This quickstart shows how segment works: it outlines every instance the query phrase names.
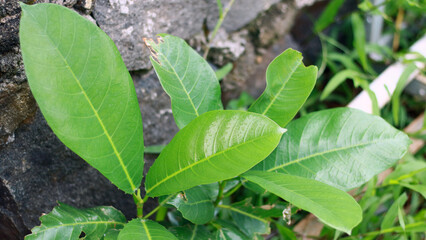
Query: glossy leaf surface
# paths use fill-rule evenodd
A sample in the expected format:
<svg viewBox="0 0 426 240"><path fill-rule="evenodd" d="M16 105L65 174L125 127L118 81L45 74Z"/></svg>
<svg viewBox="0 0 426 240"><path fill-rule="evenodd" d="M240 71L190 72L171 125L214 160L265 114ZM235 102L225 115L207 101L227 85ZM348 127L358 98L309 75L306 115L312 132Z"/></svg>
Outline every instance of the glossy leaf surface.
<svg viewBox="0 0 426 240"><path fill-rule="evenodd" d="M177 240L177 238L164 227L158 223L150 220L142 219L134 219L126 224L123 229L119 232L118 240L173 240Z"/></svg>
<svg viewBox="0 0 426 240"><path fill-rule="evenodd" d="M268 118L259 114L240 111L219 110L205 113L193 121L180 131L164 149L147 174L145 185L147 195L152 196L157 196L169 194L188 189L194 186L211 183L235 177L245 172L268 156L277 145L285 129L281 128L274 122Z"/></svg>
<svg viewBox="0 0 426 240"><path fill-rule="evenodd" d="M300 52L290 49L288 49L273 60L268 67L266 73L266 78L267 84L266 88L260 97L253 103L249 109L249 111L259 113L269 117L283 127L293 119L308 97L315 85L317 73L317 68L314 66L305 67L302 61L303 58Z"/></svg>
<svg viewBox="0 0 426 240"><path fill-rule="evenodd" d="M190 225L192 226L178 227L174 227L169 229L169 231L173 233L179 240L211 240L212 238L212 234L202 225Z"/></svg>
<svg viewBox="0 0 426 240"><path fill-rule="evenodd" d="M204 59L183 40L177 37L165 34L160 34L159 43L152 40L146 40L146 44L150 47L152 54L151 61L164 89L171 99L172 105L172 110L177 126L182 128L195 118L204 113L209 111L222 109L220 86L214 71Z"/></svg>
<svg viewBox="0 0 426 240"><path fill-rule="evenodd" d="M256 171L250 171L242 175L248 180L254 182L264 188L296 206L312 213L325 223L339 230L350 234L352 228L359 224L362 218L362 212L361 208L353 198L347 193L323 183L310 179L280 173Z"/></svg>
<svg viewBox="0 0 426 240"><path fill-rule="evenodd" d="M23 11L20 28L20 40L25 69L32 92L48 124L63 143L97 169L113 183L127 193L131 193L140 185L143 171L143 137L141 115L132 80L118 51L111 39L95 25L72 10L55 4L43 4L29 5L21 4Z"/></svg>
<svg viewBox="0 0 426 240"><path fill-rule="evenodd" d="M63 203L59 203L59 206L55 207L49 214L40 217L41 225L33 228L31 234L25 237L26 240L41 240L47 239L54 240L75 239L79 239L80 234L84 232L87 239L99 239L107 232L112 229L122 229L126 222L126 219L121 212L112 207L98 207L86 209L77 209Z"/></svg>
<svg viewBox="0 0 426 240"><path fill-rule="evenodd" d="M344 190L349 190L366 182L375 175L390 167L406 153L410 140L405 134L395 129L382 118L364 113L358 110L346 108L338 108L317 112L307 115L290 123L287 128L289 132L284 135L275 151L264 161L256 166L255 170L273 171L310 178L317 180Z"/></svg>
<svg viewBox="0 0 426 240"><path fill-rule="evenodd" d="M214 216L214 208L213 203L208 193L204 190L203 186L197 186L190 189L184 191L184 194L179 194L174 198L166 202L176 207L182 214L184 218L190 221L195 224L204 224L210 221Z"/></svg>

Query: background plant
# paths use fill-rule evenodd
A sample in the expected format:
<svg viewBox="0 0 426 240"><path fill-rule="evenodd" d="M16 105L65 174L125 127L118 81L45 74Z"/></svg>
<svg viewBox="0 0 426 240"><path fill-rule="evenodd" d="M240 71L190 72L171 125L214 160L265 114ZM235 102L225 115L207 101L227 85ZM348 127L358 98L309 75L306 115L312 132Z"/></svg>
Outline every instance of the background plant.
<svg viewBox="0 0 426 240"><path fill-rule="evenodd" d="M216 75L205 60L181 39L165 34L159 35L158 41L146 40L152 52L151 60L163 87L171 98L174 118L181 130L163 150L145 177L145 195L143 199L140 188L143 170L143 150L142 124L132 81L113 42L97 27L74 12L60 6L49 4L23 5L20 34L22 52L29 83L42 112L52 129L66 145L98 170L119 188L134 197L138 217L127 223L123 215L111 207L101 207L79 210L62 203L50 213L41 217L42 225L34 228L27 239L75 239L82 237L89 239L153 239L193 238L241 239L256 238L270 233L270 222L274 222L279 232L290 234L278 219L283 216L291 222L291 214L300 208L311 212L332 228L348 233L361 221L361 207L345 191L364 183L403 156L409 143L407 136L393 128L382 119L356 110L341 108L313 113L289 123L307 99L315 84L317 68L304 66L301 54L289 48L270 63L266 73L267 86L263 94L250 106L249 111L223 110L220 98L220 87ZM159 197L160 206L144 216L143 205L149 197ZM178 210L167 213L169 222L162 225L147 218L157 213L156 219L161 222L164 218L164 205L172 205ZM233 194L240 191L252 191L252 198L244 194ZM265 203L264 195L266 190L270 195Z"/></svg>

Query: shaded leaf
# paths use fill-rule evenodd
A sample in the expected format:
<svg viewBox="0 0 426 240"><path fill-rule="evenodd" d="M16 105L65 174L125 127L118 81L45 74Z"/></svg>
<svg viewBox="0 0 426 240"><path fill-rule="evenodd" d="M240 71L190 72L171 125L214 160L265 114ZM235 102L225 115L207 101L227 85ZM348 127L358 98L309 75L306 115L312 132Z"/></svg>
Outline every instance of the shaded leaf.
<svg viewBox="0 0 426 240"><path fill-rule="evenodd" d="M352 80L356 77L362 77L364 76L360 73L356 71L350 69L346 69L346 70L341 71L332 77L329 81L324 89L321 94L320 100L324 100L326 98L340 85L347 79L352 79Z"/></svg>
<svg viewBox="0 0 426 240"><path fill-rule="evenodd" d="M210 240L212 239L212 235L204 226L200 225L190 225L192 226L178 227L173 227L168 230L173 233L179 240Z"/></svg>
<svg viewBox="0 0 426 240"><path fill-rule="evenodd" d="M211 183L235 177L249 169L269 155L276 146L285 130L281 128L274 122L266 117L253 113L238 111L219 110L205 113L193 121L180 131L165 148L149 170L145 181L146 193L150 196L160 196L188 189L198 185Z"/></svg>
<svg viewBox="0 0 426 240"><path fill-rule="evenodd" d="M151 61L163 87L166 92L171 98L172 110L177 126L181 129L198 116L209 111L222 109L220 86L215 74L213 70L204 59L183 40L175 36L164 34L160 34L160 39L157 44L152 40L146 40L146 43L150 48L152 52Z"/></svg>
<svg viewBox="0 0 426 240"><path fill-rule="evenodd" d="M25 237L26 240L49 239L53 240L74 239L79 239L80 234L84 232L87 239L99 239L104 236L105 233L112 229L122 229L126 222L126 219L122 213L114 208L105 206L85 209L78 209L60 202L58 207L56 207L49 213L40 217L41 225L33 228L31 234Z"/></svg>
<svg viewBox="0 0 426 240"><path fill-rule="evenodd" d="M195 224L204 224L210 221L214 216L214 208L213 203L208 193L204 190L202 186L197 186L190 189L184 191L184 193L176 195L176 197L166 202L174 206L181 212L183 217L188 220Z"/></svg>
<svg viewBox="0 0 426 240"><path fill-rule="evenodd" d="M177 238L164 227L158 223L150 220L142 219L134 219L126 224L120 232L119 237L118 235L118 240L149 240L153 239L158 240L172 240Z"/></svg>
<svg viewBox="0 0 426 240"><path fill-rule="evenodd" d="M402 92L406 85L410 75L417 69L415 63L411 63L405 68L400 77L398 81L394 91L391 98L392 106L392 112L394 121L397 126L399 123L399 114L400 100L400 96Z"/></svg>
<svg viewBox="0 0 426 240"><path fill-rule="evenodd" d="M355 109L343 108L334 108L336 109L325 110L309 114L288 124L288 132L284 135L275 151L262 162L256 166L253 170L275 171L314 179L344 190L348 190L361 185L377 174L390 167L405 154L411 141L404 133L395 129L382 118L365 113Z"/></svg>
<svg viewBox="0 0 426 240"><path fill-rule="evenodd" d="M344 3L344 0L332 0L330 2L322 13L320 17L316 21L314 25L314 28L316 32L320 32L330 25L331 23L335 22L335 17L342 4Z"/></svg>
<svg viewBox="0 0 426 240"><path fill-rule="evenodd" d="M362 210L355 200L347 193L317 181L310 179L280 173L256 171L250 171L242 175L248 180L254 182L273 193L296 206L312 213L318 217L322 221L332 227L350 234L352 228L359 224L362 218Z"/></svg>
<svg viewBox="0 0 426 240"><path fill-rule="evenodd" d="M21 4L23 12L20 27L20 40L25 69L32 92L48 124L63 143L98 170L119 188L127 193L133 193L140 185L143 172L143 154L144 148L141 115L132 79L125 66L116 47L110 38L95 25L77 13L71 10L56 4L43 4L29 5Z"/></svg>
<svg viewBox="0 0 426 240"><path fill-rule="evenodd" d="M226 221L221 220L216 222L217 223L221 226L216 232L216 240L248 240L252 239L245 235L235 226L231 223Z"/></svg>
<svg viewBox="0 0 426 240"><path fill-rule="evenodd" d="M386 214L383 219L380 227L383 231L383 229L391 228L394 224L394 222L398 214L398 208L404 207L403 206L407 200L407 196L406 193L403 193L391 206L386 213Z"/></svg>
<svg viewBox="0 0 426 240"><path fill-rule="evenodd" d="M217 79L220 80L224 78L233 68L233 64L231 63L229 63L227 64L221 68L216 71L215 74Z"/></svg>
<svg viewBox="0 0 426 240"><path fill-rule="evenodd" d="M413 190L420 193L425 199L426 197L426 185L415 184L414 186L414 184L400 183L400 185Z"/></svg>
<svg viewBox="0 0 426 240"><path fill-rule="evenodd" d="M314 66L305 67L302 61L303 58L301 53L292 49L287 49L270 63L266 72L266 78L267 84L266 88L260 97L253 103L249 109L249 111L259 113L268 117L275 121L282 127L292 120L308 97L315 84L318 69Z"/></svg>
<svg viewBox="0 0 426 240"><path fill-rule="evenodd" d="M351 15L351 19L353 31L354 40L353 44L360 60L362 66L365 71L369 70L369 65L367 61L367 55L365 51L366 39L366 35L365 30L364 23L362 19L358 13L354 13Z"/></svg>

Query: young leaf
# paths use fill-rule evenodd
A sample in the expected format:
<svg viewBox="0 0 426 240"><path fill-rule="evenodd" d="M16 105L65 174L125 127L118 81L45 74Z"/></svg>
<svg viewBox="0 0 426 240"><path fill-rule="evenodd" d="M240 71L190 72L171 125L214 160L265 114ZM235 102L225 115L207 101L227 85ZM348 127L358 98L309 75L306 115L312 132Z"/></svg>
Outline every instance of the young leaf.
<svg viewBox="0 0 426 240"><path fill-rule="evenodd" d="M288 49L272 61L268 67L266 73L266 77L267 85L265 90L262 94L252 105L249 109L249 111L259 113L268 117L275 121L282 127L292 120L308 97L315 84L318 69L314 66L305 67L302 61L303 58L300 52L292 49Z"/></svg>
<svg viewBox="0 0 426 240"><path fill-rule="evenodd" d="M181 212L183 217L188 220L195 224L204 224L210 221L214 216L214 208L213 203L208 194L204 190L202 186L197 186L187 190L183 194L179 194L174 198L166 202L174 206Z"/></svg>
<svg viewBox="0 0 426 240"><path fill-rule="evenodd" d="M288 133L284 135L275 151L262 162L256 166L254 170L275 171L310 178L320 181L343 190L349 190L366 182L375 175L390 167L406 153L410 140L404 133L395 129L382 118L365 113L355 109L343 108L337 108L309 114L288 124Z"/></svg>
<svg viewBox="0 0 426 240"><path fill-rule="evenodd" d="M150 220L143 219L134 219L125 225L123 229L120 232L118 236L118 240L129 240L142 239L153 240L151 239L160 240L177 240L177 238L164 227L158 223Z"/></svg>
<svg viewBox="0 0 426 240"><path fill-rule="evenodd" d="M355 200L348 194L340 190L314 180L280 173L256 171L250 171L241 175L248 180L254 182L264 188L296 206L312 213L325 223L337 229L350 234L352 228L359 224L362 218L362 210Z"/></svg>
<svg viewBox="0 0 426 240"><path fill-rule="evenodd" d="M324 100L326 98L341 84L347 79L353 79L356 77L363 77L363 75L356 71L350 69L346 69L346 70L341 71L332 77L329 82L328 82L321 95L320 100Z"/></svg>
<svg viewBox="0 0 426 240"><path fill-rule="evenodd" d="M20 26L20 40L25 69L32 92L45 118L52 129L63 143L97 169L113 183L127 193L132 193L139 187L143 172L143 138L141 114L132 80L118 51L111 39L95 25L71 10L55 4L46 4L26 5L21 3L23 13Z"/></svg>
<svg viewBox="0 0 426 240"><path fill-rule="evenodd" d="M231 63L229 63L227 64L221 68L216 71L215 74L218 81L222 80L233 68L233 64Z"/></svg>
<svg viewBox="0 0 426 240"><path fill-rule="evenodd" d="M258 215L254 207L247 206L243 206L240 204L230 206L228 205L218 205L219 208L225 209L231 211L232 217L238 227L245 235L253 237L256 234L269 234L270 232L269 221L265 219Z"/></svg>
<svg viewBox="0 0 426 240"><path fill-rule="evenodd" d="M410 75L417 69L416 64L412 63L405 68L398 81L394 93L393 93L391 98L392 104L392 112L394 121L397 126L399 123L399 114L400 100L400 96L405 86L406 85Z"/></svg>
<svg viewBox="0 0 426 240"><path fill-rule="evenodd" d="M107 232L112 229L122 229L126 222L126 219L122 213L114 208L105 206L86 209L77 209L63 203L59 203L59 206L55 207L49 214L40 217L41 225L33 228L32 233L24 238L27 240L49 239L53 240L72 239L78 239L81 233L84 232L87 239L100 239Z"/></svg>
<svg viewBox="0 0 426 240"><path fill-rule="evenodd" d="M192 226L178 227L173 227L168 230L173 233L178 239L183 240L210 240L212 239L212 235L204 226L200 225L190 225Z"/></svg>
<svg viewBox="0 0 426 240"><path fill-rule="evenodd" d="M332 0L327 6L325 10L324 10L319 18L315 23L314 28L316 32L320 32L326 28L332 23L335 22L335 17L342 4L344 3L344 0Z"/></svg>
<svg viewBox="0 0 426 240"><path fill-rule="evenodd" d="M405 203L407 201L407 197L406 193L403 193L391 206L388 210L382 221L381 226L381 228L382 230L393 227L394 223L395 220L398 214L398 207L402 207Z"/></svg>
<svg viewBox="0 0 426 240"><path fill-rule="evenodd" d="M146 40L146 43L152 52L151 61L164 89L171 99L172 105L172 109L176 124L180 128L184 127L195 118L204 113L213 110L223 109L221 101L220 85L214 72L206 61L183 40L174 36L160 33L158 43L156 43L152 40Z"/></svg>
<svg viewBox="0 0 426 240"><path fill-rule="evenodd" d="M235 177L248 170L268 156L277 145L285 129L281 128L274 122L268 118L258 114L241 111L219 110L205 113L193 121L180 131L164 149L147 174L145 185L147 194L152 197L169 194L188 189L194 186L211 183Z"/></svg>

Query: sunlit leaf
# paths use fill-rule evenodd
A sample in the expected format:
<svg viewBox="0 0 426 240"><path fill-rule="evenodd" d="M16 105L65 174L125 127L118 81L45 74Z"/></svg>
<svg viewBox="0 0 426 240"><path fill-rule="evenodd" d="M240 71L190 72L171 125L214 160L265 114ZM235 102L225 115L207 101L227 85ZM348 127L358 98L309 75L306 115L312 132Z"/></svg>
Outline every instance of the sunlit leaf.
<svg viewBox="0 0 426 240"><path fill-rule="evenodd" d="M178 240L175 236L164 227L158 223L150 220L142 219L134 219L126 224L123 229L119 232L118 240L137 240L135 239L148 240Z"/></svg>

